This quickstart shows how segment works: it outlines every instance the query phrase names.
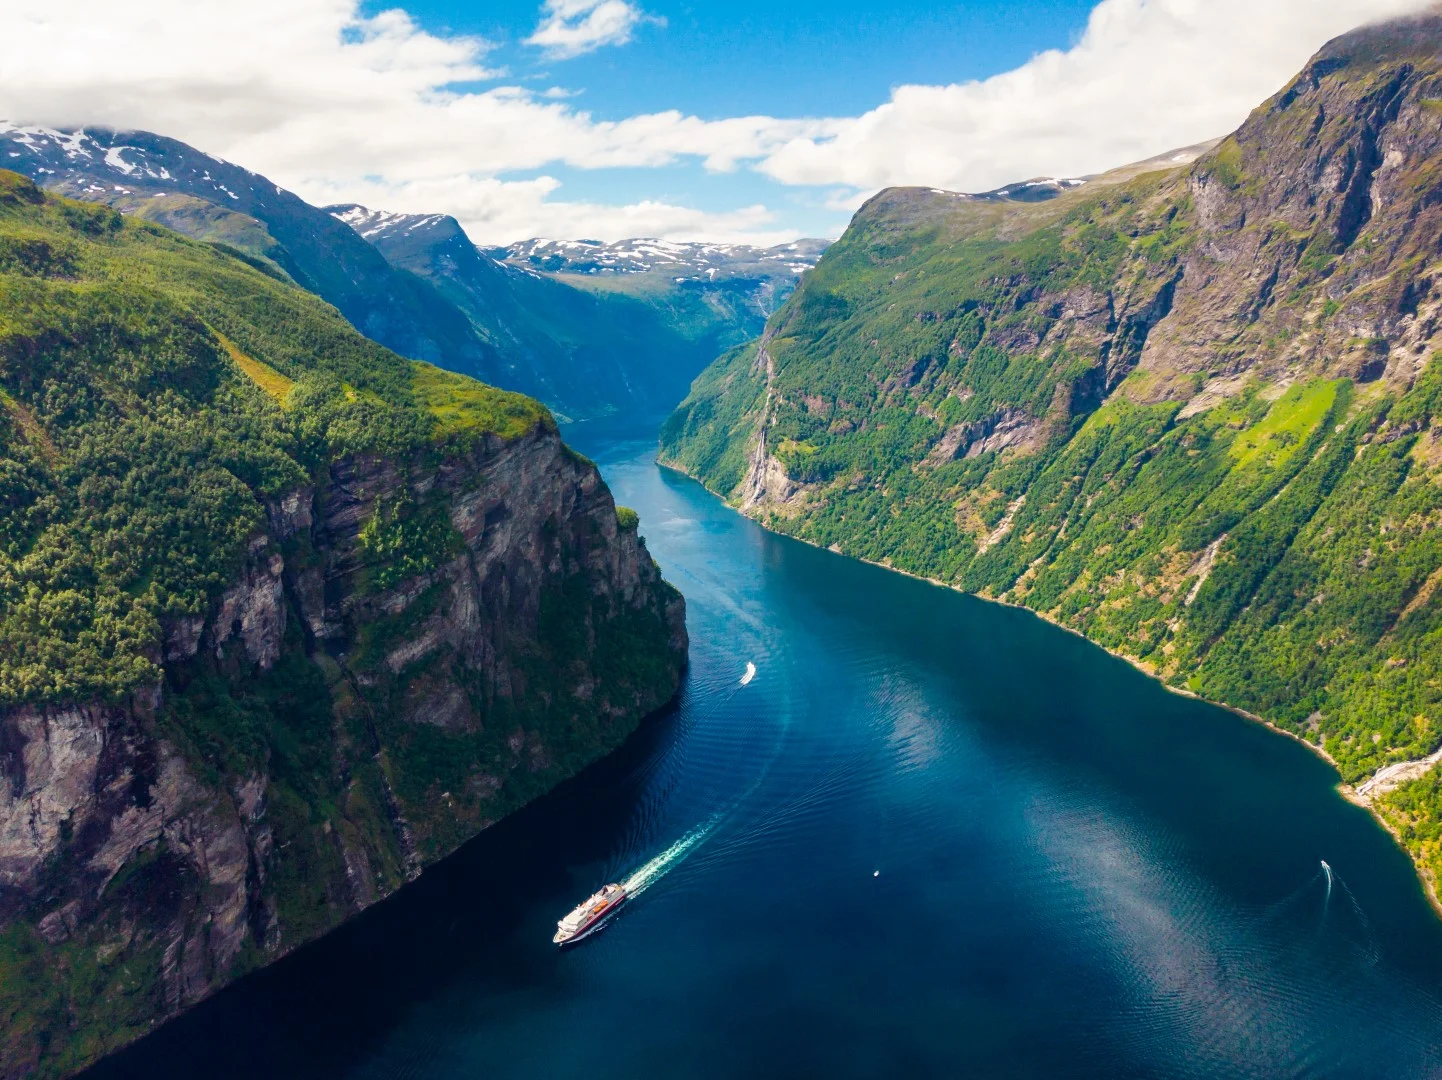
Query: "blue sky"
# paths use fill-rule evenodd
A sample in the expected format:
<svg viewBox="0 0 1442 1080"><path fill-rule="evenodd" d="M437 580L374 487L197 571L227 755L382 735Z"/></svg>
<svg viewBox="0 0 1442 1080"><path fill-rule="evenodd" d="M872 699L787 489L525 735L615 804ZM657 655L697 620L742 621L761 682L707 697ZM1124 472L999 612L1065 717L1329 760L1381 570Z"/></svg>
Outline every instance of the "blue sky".
<svg viewBox="0 0 1442 1080"><path fill-rule="evenodd" d="M539 4L533 0L476 3L463 0L423 0L403 5L426 28L434 32L475 34L500 44L492 59L519 77L583 90L586 106L606 119L675 108L709 119L752 113L789 116L857 114L884 100L893 86L904 83L941 84L985 77L1020 66L1042 49L1067 47L1079 38L1095 0L975 0L947 5L903 0L878 5L874 0L791 0L785 3L745 0L698 4L651 0L640 6L666 23L639 27L632 43L553 63L520 42L537 27ZM371 2L372 12L394 6Z"/></svg>
<svg viewBox="0 0 1442 1080"><path fill-rule="evenodd" d="M643 10L665 22L639 25L629 43L555 61L523 42L538 26L537 3L525 0L488 3L424 0L404 5L423 27L437 34L474 34L497 44L489 62L506 69L511 79L542 87L559 86L575 94L572 102L602 119L619 120L631 115L675 109L711 120L750 114L796 117L860 114L886 100L893 87L904 83L938 85L984 78L1019 67L1044 49L1069 47L1080 37L1096 0L1038 0L1032 3L983 0L945 5L904 0L882 5L861 0L794 0L787 4L749 0L720 3L648 2ZM762 203L775 207L789 228L807 235L834 236L844 227L847 213L826 207L825 191L793 188L753 172L711 174L694 161L659 168L592 170L553 166L508 174L518 178L546 174L561 180L566 197L612 203L644 196L718 213L735 206ZM371 3L372 13L390 5Z"/></svg>
<svg viewBox="0 0 1442 1080"><path fill-rule="evenodd" d="M1325 41L1368 20L1423 9L1431 0L967 0L947 5L904 0L739 0L703 4L674 0L244 0L242 18L223 0L149 0L138 6L103 0L7 0L0 4L0 121L68 127L101 125L161 132L263 174L315 203L354 202L393 211L454 214L479 244L538 237L615 239L639 236L763 243L839 234L860 202L885 186L909 185L977 192L1034 176L1082 176L1225 135L1290 79Z"/></svg>

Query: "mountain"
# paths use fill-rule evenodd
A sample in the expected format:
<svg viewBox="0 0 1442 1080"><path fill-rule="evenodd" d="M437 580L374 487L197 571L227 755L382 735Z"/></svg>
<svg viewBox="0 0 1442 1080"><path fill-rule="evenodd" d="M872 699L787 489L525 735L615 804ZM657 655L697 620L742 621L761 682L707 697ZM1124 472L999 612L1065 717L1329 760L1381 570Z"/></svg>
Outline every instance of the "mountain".
<svg viewBox="0 0 1442 1080"><path fill-rule="evenodd" d="M629 281L622 288L572 287L573 282L508 266L473 246L454 219L441 215L393 215L353 207L315 208L263 177L160 135L102 129L64 130L0 123L0 163L59 193L105 204L255 260L253 265L285 276L331 303L362 333L399 353L542 399L565 418L580 419L622 410L659 416L683 396L691 380L718 352L758 335L780 296L789 293L806 258L713 282L677 282L668 277Z"/></svg>
<svg viewBox="0 0 1442 1080"><path fill-rule="evenodd" d="M587 417L621 409L660 416L685 394L692 379L717 353L758 335L777 303L815 261L817 242L798 243L786 256L759 250L632 240L605 249L634 255L624 280L544 272L503 250L482 251L472 244L457 221L449 216L399 214L350 205L329 207L329 211L372 244L395 266L425 279L468 316L478 332L503 358L502 383L538 396L568 416ZM642 263L640 251L686 251L693 270L657 259Z"/></svg>
<svg viewBox="0 0 1442 1080"><path fill-rule="evenodd" d="M742 245L683 243L654 239L627 240L608 244L590 240L568 241L533 239L489 252L506 264L599 294L631 296L649 302L678 319L680 328L716 319L722 331L712 336L721 345L707 360L724 349L759 336L767 320L794 291L802 275L814 267L831 240L806 239L769 248Z"/></svg>
<svg viewBox="0 0 1442 1080"><path fill-rule="evenodd" d="M0 171L0 840L0 1077L66 1076L249 971L310 940L394 891L479 831L611 749L675 693L687 653L683 603L648 556L633 512L617 507L593 465L567 448L540 404L400 356L361 336L331 307L266 266L99 205L49 195L18 174Z"/></svg>
<svg viewBox="0 0 1442 1080"><path fill-rule="evenodd" d="M491 250L491 255L514 266L552 274L579 275L654 275L674 281L691 280L710 282L741 280L779 283L783 289L815 265L831 241L807 239L769 248L739 245L675 242L657 239L633 239L609 244L591 240L565 241L534 239Z"/></svg>
<svg viewBox="0 0 1442 1080"><path fill-rule="evenodd" d="M394 269L377 252L331 216L261 176L163 136L98 128L64 131L0 123L0 166L22 173L48 189L75 198L107 203L124 213L162 224L197 239L220 243L262 260L334 305L363 334L405 356L494 381L501 368L495 350L480 339L463 315L420 279Z"/></svg>
<svg viewBox="0 0 1442 1080"><path fill-rule="evenodd" d="M1236 132L1189 165L1158 161L1099 177L1043 202L967 198L927 189L889 189L868 202L756 343L727 353L702 375L662 432L662 460L695 476L773 529L971 592L1029 607L1136 662L1173 686L1256 714L1332 758L1354 797L1371 805L1414 857L1434 892L1442 865L1442 699L1442 337L1442 13L1362 29L1332 42Z"/></svg>

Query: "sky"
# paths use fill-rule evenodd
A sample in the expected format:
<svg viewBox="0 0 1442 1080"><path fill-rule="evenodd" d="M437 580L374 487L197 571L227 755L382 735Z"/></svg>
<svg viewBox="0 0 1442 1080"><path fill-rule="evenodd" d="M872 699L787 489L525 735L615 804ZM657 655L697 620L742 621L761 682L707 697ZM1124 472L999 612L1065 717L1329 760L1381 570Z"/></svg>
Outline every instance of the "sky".
<svg viewBox="0 0 1442 1080"><path fill-rule="evenodd" d="M1083 176L1225 134L1290 79L1325 41L1368 20L1423 10L1430 0L899 0L711 0L402 0L400 7L368 0L149 0L137 6L102 0L5 0L0 5L0 119L17 123L145 129L171 136L266 175L314 203L357 202L384 210L454 214L478 244L505 243L534 236L612 240L636 236L773 244L805 236L837 237L858 205L884 186L916 185L977 192L1035 176Z"/></svg>

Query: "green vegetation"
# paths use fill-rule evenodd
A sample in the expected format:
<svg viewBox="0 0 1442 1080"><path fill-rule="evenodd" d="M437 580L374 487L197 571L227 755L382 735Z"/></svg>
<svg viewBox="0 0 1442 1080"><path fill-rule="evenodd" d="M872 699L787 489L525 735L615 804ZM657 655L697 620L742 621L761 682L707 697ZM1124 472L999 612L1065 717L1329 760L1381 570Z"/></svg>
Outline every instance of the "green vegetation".
<svg viewBox="0 0 1442 1080"><path fill-rule="evenodd" d="M910 190L883 193L866 208L768 327L769 380L756 345L720 357L662 429L662 461L684 469L733 502L767 488L751 511L772 529L986 596L1026 605L1141 663L1172 685L1254 712L1325 751L1349 783L1442 746L1442 356L1398 366L1399 344L1354 328L1393 326L1419 303L1418 268L1436 230L1416 223L1436 188L1435 168L1416 154L1406 199L1371 217L1338 211L1335 221L1297 195L1319 139L1351 146L1357 122L1346 100L1288 110L1287 95L1191 168L1106 180L1037 208L980 203ZM1378 806L1434 880L1442 881L1442 783L1435 773L1390 795ZM1358 101L1409 73L1383 67L1356 75ZM1333 67L1325 93L1351 76Z"/></svg>
<svg viewBox="0 0 1442 1080"><path fill-rule="evenodd" d="M543 592L535 637L516 641L508 660L527 689L525 697L496 696L476 673L465 668L447 647L394 673L380 661L384 649L371 647L376 661L367 674L378 683L368 696L376 704L373 725L385 752L385 771L425 858L432 859L451 851L485 825L537 796L619 745L633 731L640 712L617 715L605 707L605 698L618 705L657 700L657 689L674 685L674 659L664 647L667 633L658 612L625 608L614 610L593 594L585 576L578 574L553 583ZM449 688L462 688L474 713L484 716L484 725L416 723L416 704L433 701ZM407 642L408 612L381 634L396 645ZM444 596L426 597L427 604L444 605Z"/></svg>
<svg viewBox="0 0 1442 1080"><path fill-rule="evenodd" d="M754 428L766 395L765 371L757 363L757 348L755 344L729 351L697 377L688 398L663 424L659 438L670 457L664 461L680 465L718 491L730 493L742 483L748 459L747 441Z"/></svg>
<svg viewBox="0 0 1442 1080"><path fill-rule="evenodd" d="M290 391L295 385L294 380L290 379L263 363L245 355L231 342L221 335L217 335L217 340L241 371L283 407L286 405Z"/></svg>
<svg viewBox="0 0 1442 1080"><path fill-rule="evenodd" d="M159 948L116 948L125 933L121 926L108 926L92 940L66 942L58 948L49 945L25 922L15 922L0 932L0 1017L4 1033L0 1040L0 1059L16 1066L16 1075L71 1076L106 1052L149 1031L162 1002L158 994L163 956ZM151 866L126 885L130 892L141 890L165 872L165 866ZM94 1009L79 1023L69 1009L73 1000L94 1001Z"/></svg>
<svg viewBox="0 0 1442 1080"><path fill-rule="evenodd" d="M508 439L519 437L538 429L555 432L555 425L545 407L525 396L500 390L425 363L415 363L413 382L417 402L436 419L436 436L460 443L489 433Z"/></svg>
<svg viewBox="0 0 1442 1080"><path fill-rule="evenodd" d="M0 173L0 250L27 253L0 263L0 675L0 704L97 698L116 701L159 678L152 657L165 619L201 612L238 570L248 540L264 522L263 500L299 486L337 456L359 452L396 453L491 433L510 438L550 421L541 405L423 365L411 365L357 334L325 303L214 248L123 217L107 208L43 196L28 180Z"/></svg>
<svg viewBox="0 0 1442 1080"><path fill-rule="evenodd" d="M1442 773L1434 769L1425 776L1386 795L1381 801L1380 810L1406 849L1420 867L1424 878L1435 895L1442 880L1442 821L1436 809L1442 805Z"/></svg>
<svg viewBox="0 0 1442 1080"><path fill-rule="evenodd" d="M1217 149L1212 158L1210 175L1230 189L1242 188L1244 181L1242 150L1233 136L1224 141Z"/></svg>
<svg viewBox="0 0 1442 1080"><path fill-rule="evenodd" d="M894 479L925 455L945 429L982 422L1012 407L1066 425L1096 392L1086 381L1097 362L1097 343L1041 344L1048 320L1025 296L1096 288L1120 274L1122 265L1144 248L1151 290L1163 289L1168 267L1157 253L1176 217L1155 220L1146 210L1161 182L1152 174L1120 186L1020 240L1006 243L967 222L956 241L893 219L885 206L859 220L830 252L771 326L769 349L777 373L767 435L794 479L815 483L857 476ZM726 355L698 379L691 395L664 427L661 441L673 460L727 492L739 481L747 459L745 443L766 397L765 374L755 362L755 346ZM1044 218L1058 212L1045 206L1028 212Z"/></svg>
<svg viewBox="0 0 1442 1080"><path fill-rule="evenodd" d="M408 579L433 570L460 550L463 542L451 523L446 504L437 500L417 507L407 493L396 501L378 500L374 512L359 533L360 549L366 561L366 585L376 591L386 591Z"/></svg>
<svg viewBox="0 0 1442 1080"><path fill-rule="evenodd" d="M557 431L543 405L396 355L357 334L332 308L259 260L94 206L46 195L22 178L0 170L0 707L114 705L105 738L125 779L97 793L93 819L63 824L32 891L13 891L0 921L0 1074L66 1075L145 1031L192 996L323 932L619 742L675 689L678 666L663 608L673 593L656 579L640 610L612 600L586 571L550 584L539 613L522 609L539 582L473 583L452 512L495 444ZM143 844L105 881L90 860L112 817L139 808L165 812L165 837ZM212 972L219 887L200 858L236 859L245 888L241 950ZM596 549L616 540L600 519L584 513L536 526L553 549L544 565L577 566L573 543ZM475 603L490 604L486 666L448 642L417 658L406 651L446 618L456 640L477 633ZM221 626L219 602L274 604L280 588L286 616L265 639L269 659L255 663L247 607ZM353 533L280 529L272 516L339 508ZM243 786L261 801L265 831L235 841ZM340 608L342 627L320 630L309 618ZM636 513L620 508L617 524L634 533Z"/></svg>
<svg viewBox="0 0 1442 1080"><path fill-rule="evenodd" d="M195 196L177 192L159 193L152 192L132 193L115 192L108 195L106 202L128 216L163 226L187 236L221 247L272 275L286 275L280 264L288 261L284 251L261 222L250 216Z"/></svg>
<svg viewBox="0 0 1442 1080"><path fill-rule="evenodd" d="M1285 461L1325 417L1333 405L1339 384L1318 379L1310 383L1293 385L1278 399L1261 422L1242 431L1232 445L1232 452L1239 458L1242 465L1253 464L1260 456L1267 456L1269 466L1278 467Z"/></svg>

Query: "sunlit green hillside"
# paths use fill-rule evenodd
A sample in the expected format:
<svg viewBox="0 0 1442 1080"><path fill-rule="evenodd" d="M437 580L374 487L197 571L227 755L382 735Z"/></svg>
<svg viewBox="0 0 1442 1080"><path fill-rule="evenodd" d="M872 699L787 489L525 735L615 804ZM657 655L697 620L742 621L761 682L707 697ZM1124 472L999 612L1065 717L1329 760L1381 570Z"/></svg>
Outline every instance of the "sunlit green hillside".
<svg viewBox="0 0 1442 1080"><path fill-rule="evenodd" d="M1255 712L1325 751L1355 785L1388 765L1429 756L1442 737L1442 365L1435 325L1442 129L1436 109L1438 50L1378 29L1341 38L1241 129L1191 165L1124 170L1040 206L991 203L924 189L888 190L869 203L755 345L726 354L701 376L662 432L663 460L692 473L776 530L981 594L1031 607L1138 661L1174 685ZM1441 873L1442 808L1432 779L1370 792L1425 865ZM1337 161L1355 163L1346 184L1317 180Z"/></svg>

